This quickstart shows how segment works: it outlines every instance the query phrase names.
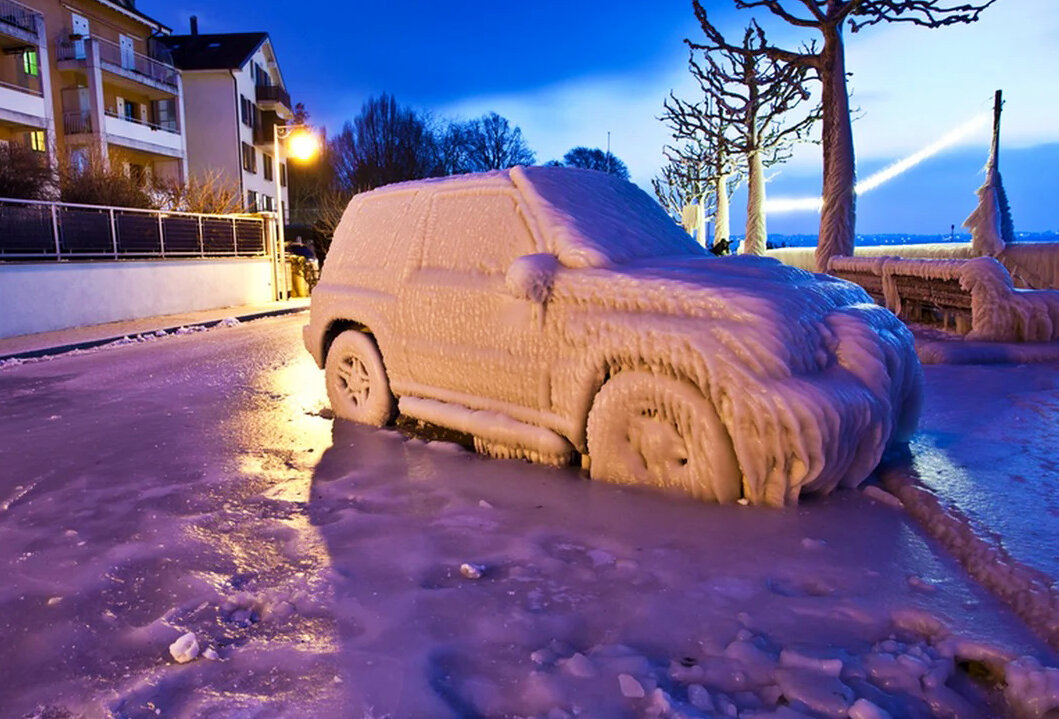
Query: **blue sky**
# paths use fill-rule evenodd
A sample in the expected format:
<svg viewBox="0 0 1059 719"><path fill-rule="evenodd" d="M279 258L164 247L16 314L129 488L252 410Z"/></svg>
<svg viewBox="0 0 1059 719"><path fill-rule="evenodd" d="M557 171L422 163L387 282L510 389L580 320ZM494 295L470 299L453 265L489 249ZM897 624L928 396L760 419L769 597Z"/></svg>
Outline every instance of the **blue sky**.
<svg viewBox="0 0 1059 719"><path fill-rule="evenodd" d="M659 167L667 132L657 118L669 89L689 98L694 92L682 39L700 34L689 3L578 0L505 3L486 0L295 4L270 0L160 4L155 0L141 0L139 8L184 33L191 13L198 15L201 32L267 31L272 36L292 99L304 102L315 120L333 132L357 113L365 98L386 91L404 103L443 117L468 118L495 110L519 125L539 161L558 158L575 145L605 147L609 131L614 152L628 163L634 180L646 189ZM1019 231L1059 230L1059 82L1055 70L1059 56L1059 17L1053 0L999 0L976 25L930 30L904 26L879 26L846 37L853 101L861 113L854 126L860 177L906 156L991 106L993 90L1004 89L1006 99L1001 165ZM987 127L957 145L860 199L858 232L944 233L971 213L988 146ZM768 189L771 197L807 197L819 193L819 147L808 145L773 176ZM705 0L712 18L734 37L753 15L733 10L730 0ZM815 232L816 217L805 212L769 216L770 232ZM767 23L772 39L794 46L801 38L785 25ZM733 221L738 233L744 196L737 192Z"/></svg>

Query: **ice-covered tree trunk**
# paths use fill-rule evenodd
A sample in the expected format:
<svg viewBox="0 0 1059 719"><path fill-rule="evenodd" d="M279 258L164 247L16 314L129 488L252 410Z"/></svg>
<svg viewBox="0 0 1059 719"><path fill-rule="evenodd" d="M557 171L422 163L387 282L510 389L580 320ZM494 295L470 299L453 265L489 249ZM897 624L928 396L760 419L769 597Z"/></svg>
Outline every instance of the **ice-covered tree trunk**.
<svg viewBox="0 0 1059 719"><path fill-rule="evenodd" d="M855 160L844 56L844 43L840 26L824 28L824 42L819 70L822 87L823 202L818 243L815 255L817 271L826 272L829 259L833 256L853 254L855 231Z"/></svg>
<svg viewBox="0 0 1059 719"><path fill-rule="evenodd" d="M748 173L748 189L746 231L744 240L740 247L740 254L764 255L766 246L765 188L764 167L761 152L751 152L747 159Z"/></svg>
<svg viewBox="0 0 1059 719"><path fill-rule="evenodd" d="M729 175L721 173L715 178L716 206L714 221L715 226L714 239L714 245L728 242L730 238L730 233L728 183Z"/></svg>

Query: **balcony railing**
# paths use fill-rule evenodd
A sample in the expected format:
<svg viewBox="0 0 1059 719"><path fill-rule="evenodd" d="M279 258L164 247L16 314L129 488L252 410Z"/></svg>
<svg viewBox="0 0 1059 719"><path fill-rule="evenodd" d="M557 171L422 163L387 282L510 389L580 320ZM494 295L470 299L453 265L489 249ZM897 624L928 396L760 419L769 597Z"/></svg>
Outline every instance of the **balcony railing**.
<svg viewBox="0 0 1059 719"><path fill-rule="evenodd" d="M5 24L16 28L35 37L37 36L36 18L41 14L13 0L0 0L0 26Z"/></svg>
<svg viewBox="0 0 1059 719"><path fill-rule="evenodd" d="M98 45L101 63L110 70L122 73L130 73L175 89L178 85L178 71L175 67L127 48L123 48L116 43L93 35L90 40ZM63 37L58 41L57 60L84 60L86 55L85 40Z"/></svg>
<svg viewBox="0 0 1059 719"><path fill-rule="evenodd" d="M260 103L269 102L275 102L280 104L289 109L291 108L289 93L283 87L276 85L256 85L256 101Z"/></svg>
<svg viewBox="0 0 1059 719"><path fill-rule="evenodd" d="M35 78L27 78L32 84L32 86L25 86L7 82L0 80L0 88L7 88L18 91L38 96L39 97L43 97L43 92L40 86L39 79Z"/></svg>
<svg viewBox="0 0 1059 719"><path fill-rule="evenodd" d="M176 134L181 134L175 118L161 123L146 121L139 118L131 117L119 114L116 110L105 109L105 114L108 116L147 127L152 129L165 131Z"/></svg>
<svg viewBox="0 0 1059 719"><path fill-rule="evenodd" d="M216 257L259 257L266 254L266 230L263 218L243 215L211 215L99 206L6 199L0 199L0 260L51 260Z"/></svg>
<svg viewBox="0 0 1059 719"><path fill-rule="evenodd" d="M67 111L63 113L63 124L64 134L68 135L81 134L88 134L93 132L91 113L88 111Z"/></svg>

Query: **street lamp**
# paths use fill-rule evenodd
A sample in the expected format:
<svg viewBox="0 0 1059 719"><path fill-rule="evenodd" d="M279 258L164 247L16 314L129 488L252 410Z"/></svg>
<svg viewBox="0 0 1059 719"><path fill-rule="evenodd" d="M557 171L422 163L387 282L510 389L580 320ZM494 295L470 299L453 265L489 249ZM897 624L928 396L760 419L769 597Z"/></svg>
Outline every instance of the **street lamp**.
<svg viewBox="0 0 1059 719"><path fill-rule="evenodd" d="M282 278L277 287L279 299L289 299L289 292L285 251L284 213L280 172L280 140L286 140L290 158L306 162L319 152L319 139L309 126L304 124L286 125L274 124L273 129L274 133L273 172L276 195L277 227L277 239L279 247L279 255L280 271L277 275Z"/></svg>

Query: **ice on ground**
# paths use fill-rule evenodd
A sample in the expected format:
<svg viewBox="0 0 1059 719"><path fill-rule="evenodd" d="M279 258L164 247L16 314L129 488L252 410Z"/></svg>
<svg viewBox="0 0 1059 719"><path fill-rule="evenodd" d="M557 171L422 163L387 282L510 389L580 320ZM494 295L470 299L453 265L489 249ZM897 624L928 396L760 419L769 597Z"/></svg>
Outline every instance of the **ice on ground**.
<svg viewBox="0 0 1059 719"><path fill-rule="evenodd" d="M27 490L4 511L0 529L0 693L11 716L237 717L242 716L543 717L811 717L838 714L919 718L1047 713L1058 657L898 511L845 490L783 512L706 505L584 480L578 472L433 450L400 434L326 421L315 368L297 344L299 318L284 318L262 326L125 351L24 366L0 375L0 430L19 445L4 457L0 498ZM178 665L168 659L168 646L188 631L220 657ZM480 581L466 581L456 569L469 561L489 567ZM952 433L968 424L967 407L944 421ZM621 674L637 682L644 696L623 696ZM928 594L908 584L912 575L937 588Z"/></svg>
<svg viewBox="0 0 1059 719"><path fill-rule="evenodd" d="M194 632L187 632L172 643L169 647L169 651L173 659L179 663L186 663L191 661L198 656L200 648L196 636Z"/></svg>

